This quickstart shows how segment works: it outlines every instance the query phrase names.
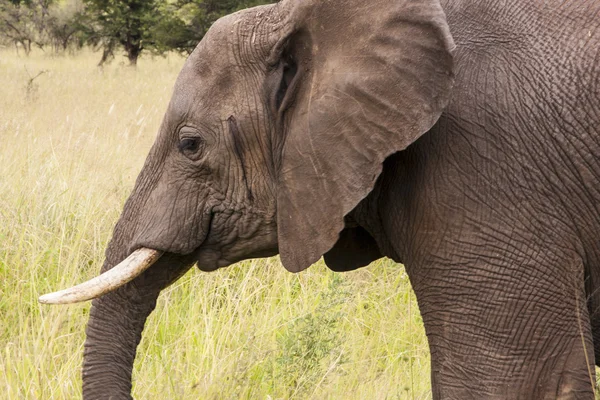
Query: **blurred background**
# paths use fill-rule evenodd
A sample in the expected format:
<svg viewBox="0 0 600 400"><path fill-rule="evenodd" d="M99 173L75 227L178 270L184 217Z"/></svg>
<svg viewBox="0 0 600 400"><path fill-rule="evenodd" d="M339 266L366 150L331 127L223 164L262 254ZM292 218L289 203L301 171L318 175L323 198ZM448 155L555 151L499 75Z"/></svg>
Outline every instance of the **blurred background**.
<svg viewBox="0 0 600 400"><path fill-rule="evenodd" d="M0 2L0 399L73 399L82 397L80 371L89 303L69 306L38 305L37 296L87 280L99 272L114 225L157 132L175 80L187 56L217 17L258 2L244 1L191 1L41 0ZM158 306L147 323L134 370L134 398L142 399L429 399L429 354L422 324L409 280L402 266L385 259L357 271L336 275L321 262L299 274L289 274L276 258L246 261L213 273L201 273L195 268L160 296Z"/></svg>

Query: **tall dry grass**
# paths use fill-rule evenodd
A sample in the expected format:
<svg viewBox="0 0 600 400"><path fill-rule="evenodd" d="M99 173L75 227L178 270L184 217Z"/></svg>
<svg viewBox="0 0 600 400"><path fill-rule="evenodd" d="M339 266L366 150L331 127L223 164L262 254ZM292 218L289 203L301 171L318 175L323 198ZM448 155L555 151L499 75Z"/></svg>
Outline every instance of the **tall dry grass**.
<svg viewBox="0 0 600 400"><path fill-rule="evenodd" d="M71 399L80 397L80 369L89 304L48 307L37 303L38 295L72 285L96 275L114 224L154 138L183 60L179 57L141 59L136 71L118 62L101 70L95 66L99 55L87 52L67 57L51 57L38 52L25 59L7 50L0 52L0 389L1 399ZM405 399L430 398L428 349L415 300L403 268L389 261L380 261L365 269L341 275L331 272L321 263L296 276L285 271L276 259L248 261L208 275L195 269L161 295L156 311L148 321L135 365L134 396L140 399Z"/></svg>

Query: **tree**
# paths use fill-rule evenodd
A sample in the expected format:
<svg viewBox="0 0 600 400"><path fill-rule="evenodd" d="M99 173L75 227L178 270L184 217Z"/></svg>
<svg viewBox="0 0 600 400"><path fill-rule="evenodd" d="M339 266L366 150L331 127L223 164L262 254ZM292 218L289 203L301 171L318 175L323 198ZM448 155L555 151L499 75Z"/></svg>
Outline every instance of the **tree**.
<svg viewBox="0 0 600 400"><path fill-rule="evenodd" d="M22 48L27 55L31 50L33 44L42 49L47 45L52 44L56 50L65 50L79 32L76 21L76 17L81 8L81 0L69 0L65 1L49 0L0 0L0 40L13 43L17 49Z"/></svg>
<svg viewBox="0 0 600 400"><path fill-rule="evenodd" d="M50 14L48 26L48 33L52 44L56 52L61 51L66 51L69 45L76 43L80 48L82 44L81 38L82 28L79 24L79 18L83 11L83 5L81 0L64 0L54 5L50 9Z"/></svg>
<svg viewBox="0 0 600 400"><path fill-rule="evenodd" d="M31 0L27 1L13 0L0 0L0 34L4 40L11 42L16 46L20 45L24 50L26 54L30 53L33 43L41 48L48 42L47 31L47 27L49 16L49 9L55 0Z"/></svg>
<svg viewBox="0 0 600 400"><path fill-rule="evenodd" d="M118 45L123 46L131 66L135 66L142 51L153 47L153 41L151 37L151 28L159 19L159 0L84 0L85 10L80 22L86 33L87 41L95 45L102 45L104 52L101 64L112 56L114 50Z"/></svg>

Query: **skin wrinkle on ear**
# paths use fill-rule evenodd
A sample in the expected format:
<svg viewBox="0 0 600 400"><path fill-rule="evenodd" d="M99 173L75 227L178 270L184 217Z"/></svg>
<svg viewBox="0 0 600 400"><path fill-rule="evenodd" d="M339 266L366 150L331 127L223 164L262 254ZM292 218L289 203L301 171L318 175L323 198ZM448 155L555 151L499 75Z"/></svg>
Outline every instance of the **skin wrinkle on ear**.
<svg viewBox="0 0 600 400"><path fill-rule="evenodd" d="M315 176L320 177L321 175L322 168L319 164L319 161L314 158L315 151L311 127L312 104L312 100L314 93L315 83L316 77L316 73L313 72L312 76L311 83L308 100L307 111L307 121L306 119L307 133L308 141L310 145L312 151L308 155L309 158L315 172ZM319 179L319 183L321 187L320 190L327 190L327 186L323 179ZM298 147L297 152L302 152Z"/></svg>

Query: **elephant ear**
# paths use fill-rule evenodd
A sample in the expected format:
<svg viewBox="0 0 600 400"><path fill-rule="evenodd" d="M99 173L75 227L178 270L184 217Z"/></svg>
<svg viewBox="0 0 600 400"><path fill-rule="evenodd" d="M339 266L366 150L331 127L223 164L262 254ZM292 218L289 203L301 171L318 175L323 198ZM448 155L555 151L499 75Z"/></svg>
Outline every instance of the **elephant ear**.
<svg viewBox="0 0 600 400"><path fill-rule="evenodd" d="M294 77L285 84L286 91L282 106L287 108L282 118L283 132L277 199L277 215L279 249L283 265L292 272L301 271L315 262L336 244L344 227L344 217L364 198L369 194L382 170L382 162L390 155L407 147L432 127L448 102L453 81L453 43L442 8L437 0L380 0L376 1L352 0L318 0L295 2L289 1L280 4L282 12L288 12L288 34L274 47L273 53L293 64Z"/></svg>

